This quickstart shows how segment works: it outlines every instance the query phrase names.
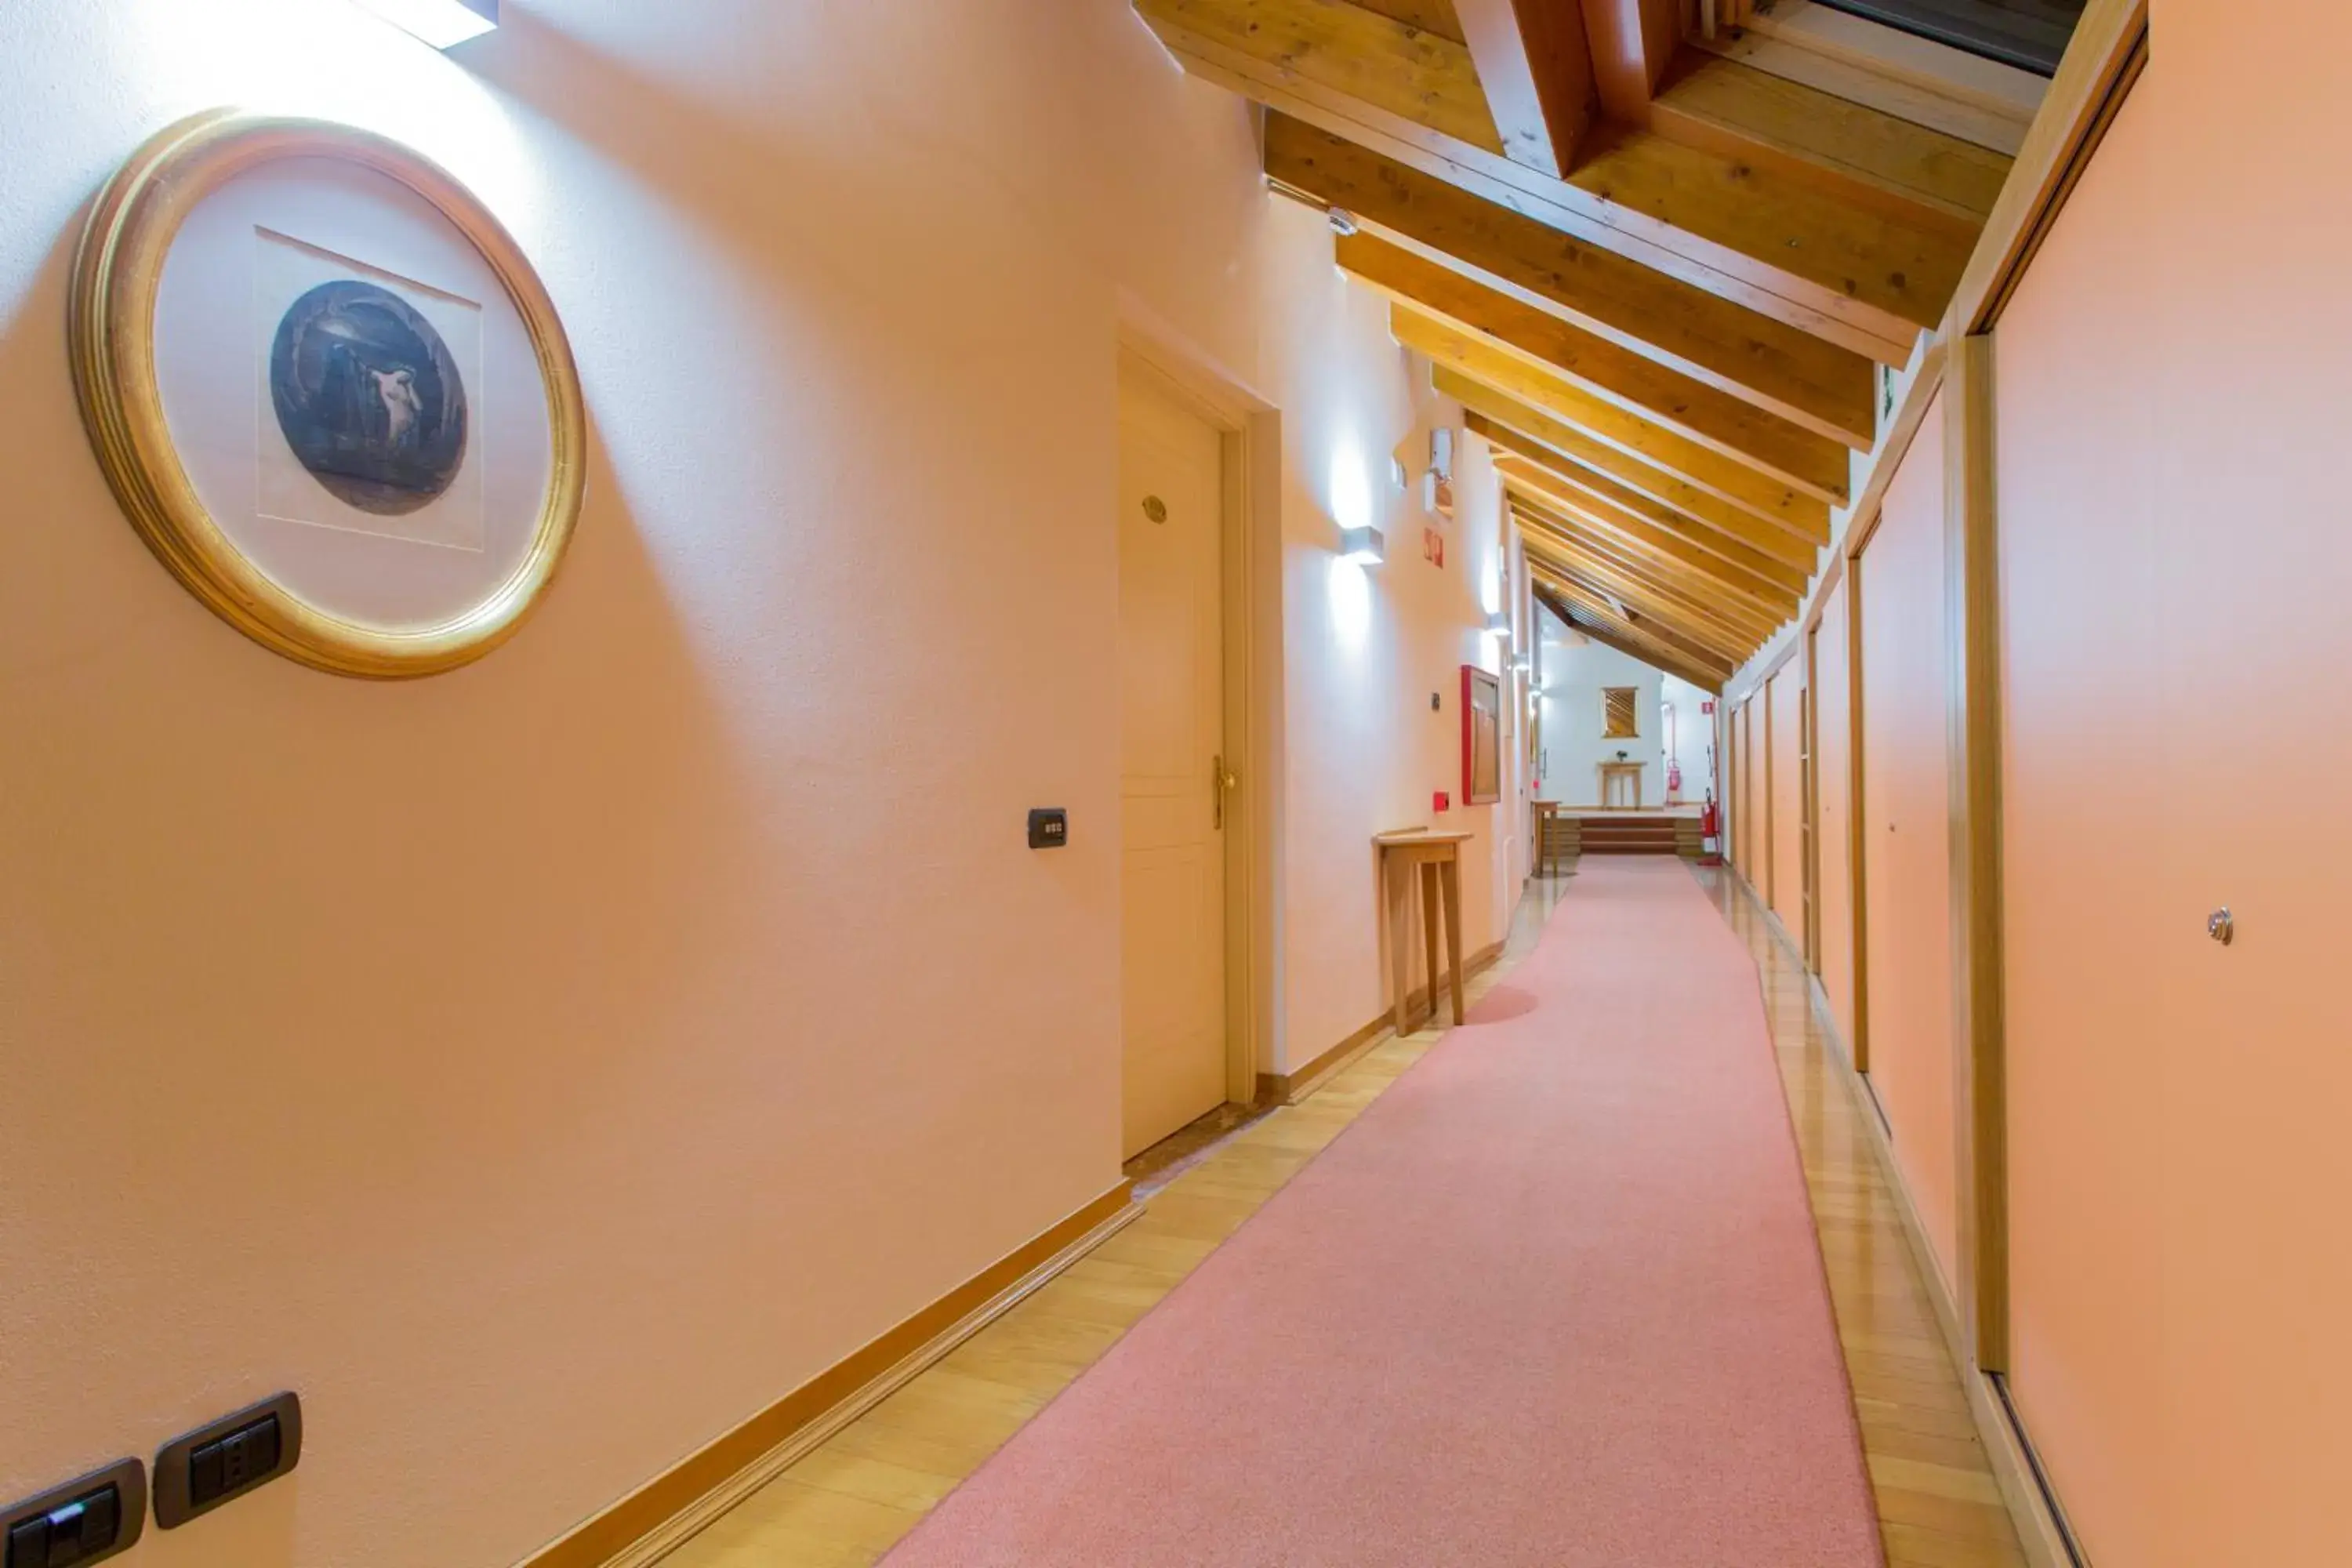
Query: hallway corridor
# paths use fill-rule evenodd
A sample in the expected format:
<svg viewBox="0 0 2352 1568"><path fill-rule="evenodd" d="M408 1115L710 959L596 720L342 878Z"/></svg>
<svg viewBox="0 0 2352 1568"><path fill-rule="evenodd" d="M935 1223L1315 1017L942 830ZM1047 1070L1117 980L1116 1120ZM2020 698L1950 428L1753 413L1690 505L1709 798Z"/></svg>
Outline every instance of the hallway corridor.
<svg viewBox="0 0 2352 1568"><path fill-rule="evenodd" d="M1483 979L1468 1029L1386 1044L1306 1103L1244 1130L1150 1200L1146 1215L674 1554L676 1568L872 1562L901 1539L892 1563L1479 1563L1827 1564L1886 1561L1931 1568L2019 1561L1888 1200L1785 952L1727 880L1671 860L1585 860L1579 876L1534 886L1504 970ZM1781 1102L1759 1047L1769 1016L1837 1307L1832 1323Z"/></svg>

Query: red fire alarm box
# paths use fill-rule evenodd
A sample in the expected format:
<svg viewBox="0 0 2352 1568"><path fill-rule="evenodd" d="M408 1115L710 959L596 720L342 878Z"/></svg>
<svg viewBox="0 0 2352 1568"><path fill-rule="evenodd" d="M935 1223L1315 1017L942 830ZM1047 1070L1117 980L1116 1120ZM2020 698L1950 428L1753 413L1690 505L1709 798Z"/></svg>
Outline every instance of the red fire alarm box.
<svg viewBox="0 0 2352 1568"><path fill-rule="evenodd" d="M1437 813L1444 813L1450 809L1451 800L1449 792L1441 790L1433 793L1433 810Z"/></svg>

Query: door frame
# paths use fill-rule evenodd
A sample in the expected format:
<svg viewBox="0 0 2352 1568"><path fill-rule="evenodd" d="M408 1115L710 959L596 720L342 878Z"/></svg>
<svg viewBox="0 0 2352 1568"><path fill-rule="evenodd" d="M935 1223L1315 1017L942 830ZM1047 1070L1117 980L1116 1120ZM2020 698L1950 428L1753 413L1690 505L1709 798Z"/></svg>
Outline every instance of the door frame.
<svg viewBox="0 0 2352 1568"><path fill-rule="evenodd" d="M1276 943L1282 789L1281 415L1276 406L1131 300L1122 297L1117 339L1115 378L1139 375L1167 392L1219 432L1223 464L1221 563L1223 616L1223 724L1225 764L1238 780L1225 805L1223 931L1227 1101L1248 1106L1258 1100L1276 1057L1279 957Z"/></svg>

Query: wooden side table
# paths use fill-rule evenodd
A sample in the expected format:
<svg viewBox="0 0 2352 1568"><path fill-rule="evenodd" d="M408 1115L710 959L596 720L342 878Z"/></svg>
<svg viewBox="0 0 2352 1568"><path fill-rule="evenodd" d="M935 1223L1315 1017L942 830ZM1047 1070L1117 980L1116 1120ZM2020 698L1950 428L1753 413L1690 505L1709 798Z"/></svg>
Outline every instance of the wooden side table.
<svg viewBox="0 0 2352 1568"><path fill-rule="evenodd" d="M1632 808L1640 809L1643 803L1643 762L1602 762L1598 764L1601 788L1601 803L1603 808L1616 808L1617 784L1622 780L1631 784Z"/></svg>
<svg viewBox="0 0 2352 1568"><path fill-rule="evenodd" d="M1376 835L1388 920L1395 1031L1400 1037L1411 1031L1410 939L1414 882L1421 885L1432 1018L1437 1016L1440 928L1442 923L1450 963L1447 970L1454 1022L1460 1025L1465 1016L1459 878L1459 846L1472 836L1468 831L1433 831L1419 828Z"/></svg>
<svg viewBox="0 0 2352 1568"><path fill-rule="evenodd" d="M1561 802L1548 800L1536 800L1531 803L1535 835L1535 849L1533 864L1538 874L1549 875L1556 858L1553 829L1560 808Z"/></svg>

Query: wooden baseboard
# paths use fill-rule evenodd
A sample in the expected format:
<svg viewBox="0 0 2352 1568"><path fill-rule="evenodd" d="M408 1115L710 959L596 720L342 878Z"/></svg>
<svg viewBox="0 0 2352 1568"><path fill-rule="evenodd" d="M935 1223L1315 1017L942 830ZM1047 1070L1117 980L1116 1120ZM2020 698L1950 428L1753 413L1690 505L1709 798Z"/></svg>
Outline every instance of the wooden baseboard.
<svg viewBox="0 0 2352 1568"><path fill-rule="evenodd" d="M1124 1181L734 1429L523 1561L517 1568L646 1568L1113 1235L1143 1212L1131 1199L1132 1182Z"/></svg>
<svg viewBox="0 0 2352 1568"><path fill-rule="evenodd" d="M1910 1190L1902 1174L1874 1090L1853 1068L1851 1050L1840 1032L1821 985L1809 974L1809 1002L1814 1016L1832 1046L1831 1054L1848 1093L1855 1100L1874 1157L1894 1198L1907 1246L1929 1297L1937 1327L1962 1383L1970 1413L2004 1503L2032 1568L2077 1568L2079 1562L2038 1478L2037 1469L1992 1378L1979 1369L1968 1350L1957 1307ZM1732 868L1732 880L1790 952L1800 952L1777 917L1744 877Z"/></svg>
<svg viewBox="0 0 2352 1568"><path fill-rule="evenodd" d="M1354 1032L1292 1074L1258 1074L1258 1104L1292 1104L1310 1094L1392 1032L1393 1012L1387 1012ZM1465 965L1464 983L1497 963L1506 943L1499 940L1474 952ZM1418 1017L1431 1007L1429 986L1415 987L1408 998L1408 1014Z"/></svg>

